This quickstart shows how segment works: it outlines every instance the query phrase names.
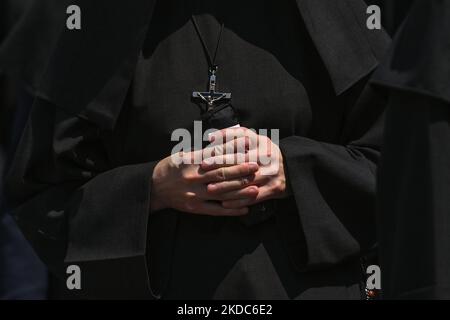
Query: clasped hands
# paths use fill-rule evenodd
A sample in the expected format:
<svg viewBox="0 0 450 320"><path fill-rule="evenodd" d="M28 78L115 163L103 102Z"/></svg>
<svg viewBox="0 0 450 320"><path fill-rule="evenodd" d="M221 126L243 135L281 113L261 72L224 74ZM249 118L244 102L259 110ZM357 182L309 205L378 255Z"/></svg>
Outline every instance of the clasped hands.
<svg viewBox="0 0 450 320"><path fill-rule="evenodd" d="M216 131L210 135L210 145L203 149L178 155L187 161L174 161L174 157L170 156L160 161L155 167L152 178L151 199L151 212L169 208L192 214L218 216L237 216L246 215L249 211L249 206L271 199L277 199L286 197L288 193L282 154L278 146L267 137L243 127ZM202 159L201 164L194 164L198 158Z"/></svg>

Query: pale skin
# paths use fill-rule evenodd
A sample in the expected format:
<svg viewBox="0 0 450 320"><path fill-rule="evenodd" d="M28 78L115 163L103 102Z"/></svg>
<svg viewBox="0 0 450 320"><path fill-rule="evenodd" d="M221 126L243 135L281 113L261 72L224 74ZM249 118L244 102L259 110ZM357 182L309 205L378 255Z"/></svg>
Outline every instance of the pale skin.
<svg viewBox="0 0 450 320"><path fill-rule="evenodd" d="M175 164L171 156L161 160L156 166L153 173L152 180L151 211L157 211L163 209L170 208L193 214L215 216L240 216L248 214L249 206L268 200L285 198L289 195L283 162L282 154L278 146L267 137L258 135L252 131L245 128L237 129L226 129L216 132L210 137L210 141L221 138L231 133L234 139L222 145L228 152L224 155L215 155L213 152L212 157L204 159L201 165L189 164ZM248 159L261 159L262 156L269 156L274 160L269 163L249 162ZM206 153L205 149L184 154L193 159L198 152L211 155L211 153ZM262 143L266 144L267 148L258 148ZM238 155L243 149L245 154ZM269 176L266 172L273 172ZM240 147L243 143L245 148ZM244 158L244 162L240 161Z"/></svg>

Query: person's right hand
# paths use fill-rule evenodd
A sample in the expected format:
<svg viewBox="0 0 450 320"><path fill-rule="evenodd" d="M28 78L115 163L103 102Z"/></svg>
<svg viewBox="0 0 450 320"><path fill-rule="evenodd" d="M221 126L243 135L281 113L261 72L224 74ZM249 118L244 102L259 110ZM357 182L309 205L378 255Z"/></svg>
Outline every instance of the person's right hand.
<svg viewBox="0 0 450 320"><path fill-rule="evenodd" d="M259 167L256 163L244 163L236 165L227 166L206 172L201 169L200 165L190 164L178 164L174 162L172 157L170 156L158 162L154 170L152 178L151 201L151 208L152 212L167 208L171 208L184 212L195 214L217 216L238 216L248 214L248 208L229 209L222 207L221 202L229 200L249 199L256 198L259 191L257 186L246 186L246 184L250 184ZM207 185L211 183L237 179L242 179L242 188L238 190L232 191L219 195L212 195L207 192ZM195 151L184 155L186 157L194 159Z"/></svg>

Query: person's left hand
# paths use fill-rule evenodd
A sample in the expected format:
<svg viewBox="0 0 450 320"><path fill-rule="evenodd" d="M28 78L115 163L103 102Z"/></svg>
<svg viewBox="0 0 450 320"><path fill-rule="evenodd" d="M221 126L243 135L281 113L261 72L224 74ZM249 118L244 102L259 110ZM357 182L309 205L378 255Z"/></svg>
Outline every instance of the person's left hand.
<svg viewBox="0 0 450 320"><path fill-rule="evenodd" d="M287 183L282 154L280 148L267 137L256 133L249 129L241 127L221 130L215 132L210 135L210 142L216 145L216 152L210 158L204 159L201 168L206 171L214 170L218 168L234 165L244 162L257 162L261 168L250 178L225 180L221 182L211 183L207 186L207 192L213 195L217 195L245 188L251 185L258 187L258 194L255 198L247 199L223 201L222 204L224 208L236 208L247 207L267 200L284 198L289 196L288 184Z"/></svg>

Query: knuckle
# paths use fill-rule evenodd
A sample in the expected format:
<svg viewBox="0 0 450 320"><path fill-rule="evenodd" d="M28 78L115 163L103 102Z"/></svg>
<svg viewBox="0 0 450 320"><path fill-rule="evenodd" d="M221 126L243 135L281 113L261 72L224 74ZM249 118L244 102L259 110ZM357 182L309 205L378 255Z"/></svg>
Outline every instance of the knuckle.
<svg viewBox="0 0 450 320"><path fill-rule="evenodd" d="M188 201L192 201L196 199L196 194L191 192L186 192L185 195L184 194L186 200Z"/></svg>
<svg viewBox="0 0 450 320"><path fill-rule="evenodd" d="M195 181L195 180L197 177L197 175L189 172L183 172L182 175L182 179L187 182L191 182Z"/></svg>
<svg viewBox="0 0 450 320"><path fill-rule="evenodd" d="M225 180L225 169L221 168L222 169L217 170L216 174L216 178L219 180Z"/></svg>
<svg viewBox="0 0 450 320"><path fill-rule="evenodd" d="M273 189L276 193L282 193L284 190L284 183L282 181L278 180L277 180L274 182Z"/></svg>
<svg viewBox="0 0 450 320"><path fill-rule="evenodd" d="M220 193L221 189L221 186L217 184L209 184L207 187L207 193L211 194L215 194Z"/></svg>

